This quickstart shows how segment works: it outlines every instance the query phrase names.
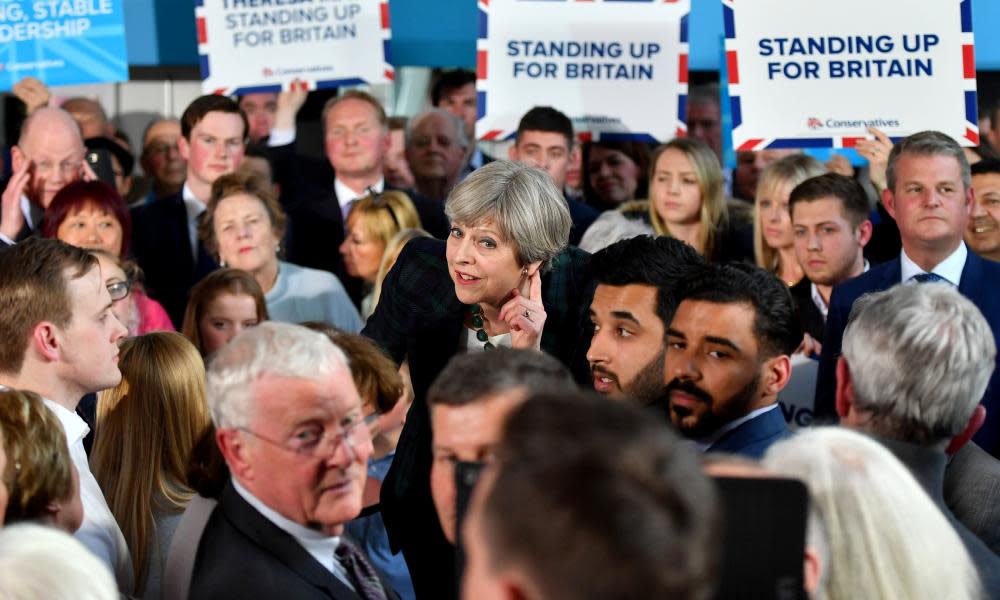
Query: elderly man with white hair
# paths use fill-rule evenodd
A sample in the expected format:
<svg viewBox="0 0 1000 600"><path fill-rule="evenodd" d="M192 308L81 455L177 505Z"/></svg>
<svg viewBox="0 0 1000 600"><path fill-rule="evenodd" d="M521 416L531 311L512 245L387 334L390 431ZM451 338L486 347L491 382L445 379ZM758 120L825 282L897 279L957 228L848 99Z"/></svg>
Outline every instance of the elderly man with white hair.
<svg viewBox="0 0 1000 600"><path fill-rule="evenodd" d="M216 430L216 440L231 473L231 481L223 491L202 535L192 576L190 599L217 597L373 599L395 598L360 550L342 534L345 522L359 515L372 441L345 355L326 336L295 325L270 322L244 332L217 354L207 373L209 407Z"/></svg>
<svg viewBox="0 0 1000 600"><path fill-rule="evenodd" d="M954 515L944 502L943 489L948 445L968 442L983 421L974 415L995 367L996 346L987 321L975 305L947 283L901 284L886 291L863 296L855 304L844 333L842 355L837 364L836 408L842 425L871 434L886 446L910 471L957 531L979 572L987 598L1000 598L1000 559Z"/></svg>
<svg viewBox="0 0 1000 600"><path fill-rule="evenodd" d="M469 143L461 119L442 109L431 109L412 118L407 125L405 141L405 154L415 179L415 192L424 198L443 202L458 182L461 176Z"/></svg>

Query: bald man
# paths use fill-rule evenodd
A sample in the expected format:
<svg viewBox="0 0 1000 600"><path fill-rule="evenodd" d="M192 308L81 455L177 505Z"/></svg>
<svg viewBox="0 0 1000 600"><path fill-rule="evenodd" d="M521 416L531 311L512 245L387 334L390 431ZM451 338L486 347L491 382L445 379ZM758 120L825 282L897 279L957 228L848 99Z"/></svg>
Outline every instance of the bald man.
<svg viewBox="0 0 1000 600"><path fill-rule="evenodd" d="M85 176L94 177L84 161L85 151L79 127L70 114L62 109L45 107L37 110L24 121L18 143L11 150L13 172L0 199L0 244L11 245L27 237L40 228L42 215L56 193L64 186Z"/></svg>

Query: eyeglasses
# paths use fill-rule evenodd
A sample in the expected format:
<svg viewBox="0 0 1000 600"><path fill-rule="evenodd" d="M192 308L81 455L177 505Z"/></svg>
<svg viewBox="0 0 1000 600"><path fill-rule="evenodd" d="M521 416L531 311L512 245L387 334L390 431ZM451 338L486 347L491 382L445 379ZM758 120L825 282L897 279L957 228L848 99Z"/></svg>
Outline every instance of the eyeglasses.
<svg viewBox="0 0 1000 600"><path fill-rule="evenodd" d="M259 434L247 428L239 427L237 429L281 449L312 458L325 459L333 455L341 444L346 442L353 459L356 455L356 450L371 441L370 427L377 419L379 415L376 413L355 421L346 427L335 430L325 430L319 437L313 433L306 433L286 443L279 442Z"/></svg>
<svg viewBox="0 0 1000 600"><path fill-rule="evenodd" d="M106 286L113 302L124 299L129 295L132 284L128 279L124 281L119 281L107 284Z"/></svg>

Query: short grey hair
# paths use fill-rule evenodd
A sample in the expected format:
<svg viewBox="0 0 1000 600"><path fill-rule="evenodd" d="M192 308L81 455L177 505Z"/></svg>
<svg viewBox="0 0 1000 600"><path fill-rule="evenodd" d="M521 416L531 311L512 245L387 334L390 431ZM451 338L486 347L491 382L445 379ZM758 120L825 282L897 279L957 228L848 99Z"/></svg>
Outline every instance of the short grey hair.
<svg viewBox="0 0 1000 600"><path fill-rule="evenodd" d="M980 587L977 572L961 540L954 529L906 467L884 446L862 434L840 427L819 427L803 431L772 446L761 461L764 467L778 474L802 480L810 492L810 543L826 541L826 547L818 547L830 557L822 566L820 598L904 598L920 600L942 598L980 598ZM929 570L927 565L940 566Z"/></svg>
<svg viewBox="0 0 1000 600"><path fill-rule="evenodd" d="M843 337L843 356L847 361L856 396L855 405L869 415L865 428L879 435L916 444L931 445L942 442L960 433L983 396L995 366L996 346L989 324L976 306L947 283L901 284L885 291L864 296L855 303Z"/></svg>
<svg viewBox="0 0 1000 600"><path fill-rule="evenodd" d="M26 599L33 598L43 598L55 600L115 600L119 598L117 586L108 568L80 542L70 535L53 527L25 522L0 528L0 598Z"/></svg>
<svg viewBox="0 0 1000 600"><path fill-rule="evenodd" d="M895 191L897 162L903 154L922 156L945 156L954 158L958 162L962 176L962 180L966 190L971 187L971 169L962 147L952 137L937 131L923 131L908 136L894 145L889 155L886 171L887 188L891 191Z"/></svg>
<svg viewBox="0 0 1000 600"><path fill-rule="evenodd" d="M207 370L207 397L212 420L217 429L248 427L254 415L257 400L254 393L254 383L267 376L316 381L325 379L340 369L348 369L348 360L344 353L325 335L298 325L269 321L244 331L216 353Z"/></svg>
<svg viewBox="0 0 1000 600"><path fill-rule="evenodd" d="M512 161L496 160L474 171L453 189L445 204L445 212L451 222L474 225L487 221L495 223L504 241L513 242L519 264L523 266L540 260L543 270L547 270L549 264L567 245L572 222L566 200L545 171Z"/></svg>
<svg viewBox="0 0 1000 600"><path fill-rule="evenodd" d="M468 149L470 142L464 130L464 122L457 116L443 109L438 108L434 108L421 113L407 121L404 133L405 146L411 146L415 130L423 120L433 115L439 116L446 120L452 127L455 134L455 142L460 146Z"/></svg>

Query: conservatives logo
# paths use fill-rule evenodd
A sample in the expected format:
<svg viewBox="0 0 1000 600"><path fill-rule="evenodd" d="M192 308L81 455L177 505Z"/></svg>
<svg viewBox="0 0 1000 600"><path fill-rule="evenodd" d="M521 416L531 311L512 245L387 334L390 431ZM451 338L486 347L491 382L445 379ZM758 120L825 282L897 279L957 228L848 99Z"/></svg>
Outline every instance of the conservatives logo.
<svg viewBox="0 0 1000 600"><path fill-rule="evenodd" d="M819 119L814 117L810 117L807 122L807 126L811 129L814 130L823 128L823 122Z"/></svg>

